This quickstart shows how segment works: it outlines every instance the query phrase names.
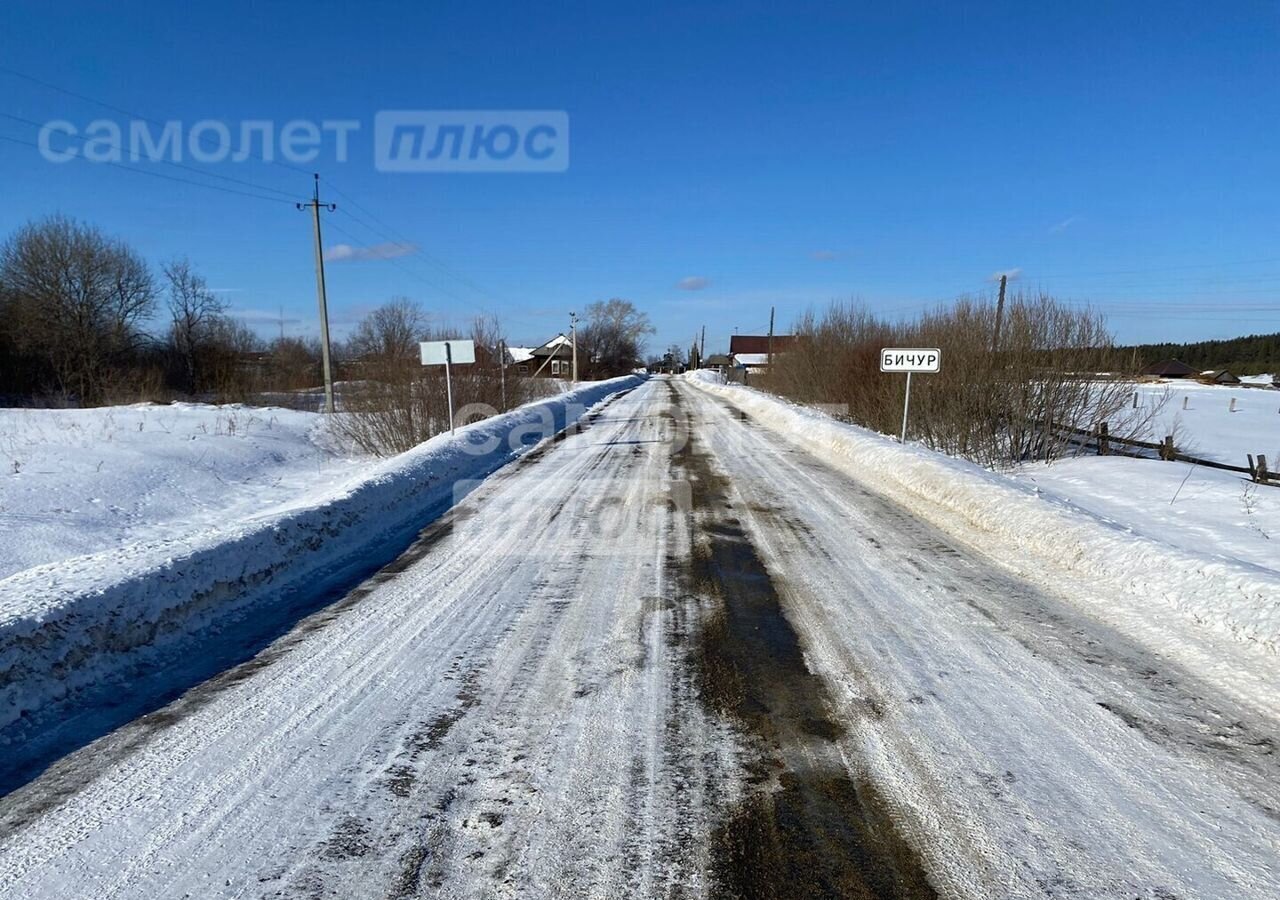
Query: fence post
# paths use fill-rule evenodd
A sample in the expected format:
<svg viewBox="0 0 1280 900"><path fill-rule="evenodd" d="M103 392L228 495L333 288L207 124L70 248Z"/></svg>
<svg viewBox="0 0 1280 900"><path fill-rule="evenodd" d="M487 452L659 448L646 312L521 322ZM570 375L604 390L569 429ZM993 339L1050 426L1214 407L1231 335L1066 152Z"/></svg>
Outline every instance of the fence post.
<svg viewBox="0 0 1280 900"><path fill-rule="evenodd" d="M1265 483L1269 477L1265 455L1259 455L1257 459L1257 465L1256 469L1257 479L1258 483Z"/></svg>
<svg viewBox="0 0 1280 900"><path fill-rule="evenodd" d="M1160 453L1162 459L1169 461L1174 461L1175 457L1175 450L1173 442L1173 437L1167 434L1164 439Z"/></svg>
<svg viewBox="0 0 1280 900"><path fill-rule="evenodd" d="M1098 443L1098 455L1103 456L1108 455L1109 451L1109 427L1107 422L1103 422L1099 424Z"/></svg>

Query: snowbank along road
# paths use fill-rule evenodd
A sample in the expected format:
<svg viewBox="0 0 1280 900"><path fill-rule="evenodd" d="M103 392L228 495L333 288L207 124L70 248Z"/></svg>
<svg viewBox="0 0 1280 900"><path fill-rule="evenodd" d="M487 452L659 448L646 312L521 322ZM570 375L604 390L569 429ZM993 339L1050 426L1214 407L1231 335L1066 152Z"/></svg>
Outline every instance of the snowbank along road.
<svg viewBox="0 0 1280 900"><path fill-rule="evenodd" d="M0 897L933 897L1272 898L1280 895L1280 771L1275 710L1259 700L1275 677L1254 674L1251 690L1234 692L1088 616L1059 595L912 517L865 485L825 466L723 401L679 380L655 379L595 410L576 429L497 472L428 529L404 556L245 663L67 757L0 801Z"/></svg>

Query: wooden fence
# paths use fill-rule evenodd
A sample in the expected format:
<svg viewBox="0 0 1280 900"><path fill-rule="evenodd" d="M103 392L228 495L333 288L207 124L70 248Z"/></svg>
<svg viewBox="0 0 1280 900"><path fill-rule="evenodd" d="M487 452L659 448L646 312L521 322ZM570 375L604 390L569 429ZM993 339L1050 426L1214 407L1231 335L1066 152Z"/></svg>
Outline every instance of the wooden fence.
<svg viewBox="0 0 1280 900"><path fill-rule="evenodd" d="M1166 436L1162 442L1156 443L1110 435L1107 422L1100 423L1095 429L1083 429L1054 422L1051 427L1058 435L1083 448L1096 450L1098 455L1120 455L1139 458L1157 458L1162 460L1187 462L1195 465L1245 474L1256 483L1280 487L1280 472L1269 470L1266 455L1248 455L1248 466L1238 466L1191 456L1177 451L1172 436Z"/></svg>

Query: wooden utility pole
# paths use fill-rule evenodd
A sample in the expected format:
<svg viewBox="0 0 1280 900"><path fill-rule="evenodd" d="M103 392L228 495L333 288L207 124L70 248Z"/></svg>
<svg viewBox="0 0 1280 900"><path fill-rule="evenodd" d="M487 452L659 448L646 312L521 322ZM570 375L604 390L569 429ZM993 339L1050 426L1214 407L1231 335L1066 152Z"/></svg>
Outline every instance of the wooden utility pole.
<svg viewBox="0 0 1280 900"><path fill-rule="evenodd" d="M574 383L578 382L578 352L576 337L577 318L575 312L570 312L571 322L572 348L572 379Z"/></svg>
<svg viewBox="0 0 1280 900"><path fill-rule="evenodd" d="M772 369L773 350L772 352L775 317L775 308L771 306L769 330L767 344L767 370L771 375Z"/></svg>
<svg viewBox="0 0 1280 900"><path fill-rule="evenodd" d="M502 412L507 412L507 407L505 380L506 358L507 352L504 338L500 340L498 346L499 361L500 369L500 381Z"/></svg>
<svg viewBox="0 0 1280 900"><path fill-rule="evenodd" d="M705 359L705 334L706 328L703 324L701 331L701 341L699 355L700 362Z"/></svg>
<svg viewBox="0 0 1280 900"><path fill-rule="evenodd" d="M994 355L999 353L1001 329L1005 302L1008 275L1002 273L1000 280L999 293L994 330L992 351Z"/></svg>
<svg viewBox="0 0 1280 900"><path fill-rule="evenodd" d="M314 177L313 199L309 202L295 204L299 210L310 208L313 213L314 241L318 300L320 320L322 365L325 393L325 413L334 413L334 404L330 341L320 216L320 210L336 211L336 204L321 204L318 187L319 177L318 172Z"/></svg>

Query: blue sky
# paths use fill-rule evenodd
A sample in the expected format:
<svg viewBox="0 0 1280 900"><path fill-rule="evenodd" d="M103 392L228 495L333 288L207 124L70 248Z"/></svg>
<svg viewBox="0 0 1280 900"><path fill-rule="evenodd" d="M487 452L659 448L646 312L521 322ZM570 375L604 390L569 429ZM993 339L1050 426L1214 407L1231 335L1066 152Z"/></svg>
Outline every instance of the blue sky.
<svg viewBox="0 0 1280 900"><path fill-rule="evenodd" d="M514 342L535 342L567 326L568 312L609 296L629 298L653 317L655 350L707 327L708 349L720 349L733 331L762 332L775 305L781 331L806 307L853 296L890 315L905 315L937 301L992 290L991 273L1019 269L1017 286L1099 306L1122 341L1206 338L1280 329L1280 11L1275 3L869 4L749 3L609 4L269 3L113 4L11 0L0 11L0 66L151 119L224 120L358 119L363 124L345 164L323 157L311 167L339 191L326 240L364 247L407 238L419 251L396 260L337 261L328 267L330 307L339 335L367 309L397 294L418 299L441 321L460 325L478 313L497 313ZM129 240L153 262L187 254L246 319L271 334L281 307L290 334L316 331L310 222L286 203L243 197L79 161L55 166L26 144L0 141L0 235L49 212L68 212ZM564 174L385 174L373 170L373 116L382 109L565 109L571 122L571 164ZM0 70L0 113L40 121L128 117ZM311 189L306 172L251 161L204 168L305 199ZM35 127L0 116L0 136L33 142ZM196 174L143 162L152 171L201 181Z"/></svg>

